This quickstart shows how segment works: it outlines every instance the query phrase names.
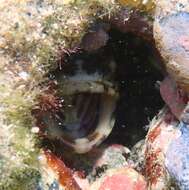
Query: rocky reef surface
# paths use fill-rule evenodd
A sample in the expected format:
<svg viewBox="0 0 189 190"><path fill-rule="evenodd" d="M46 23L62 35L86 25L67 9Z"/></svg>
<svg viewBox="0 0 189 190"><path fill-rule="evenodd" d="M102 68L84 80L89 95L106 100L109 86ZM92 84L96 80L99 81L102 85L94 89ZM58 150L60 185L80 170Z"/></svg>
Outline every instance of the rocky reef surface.
<svg viewBox="0 0 189 190"><path fill-rule="evenodd" d="M101 190L142 190L189 189L188 139L189 135L188 127L189 123L188 114L189 64L189 28L189 2L185 0L120 0L116 1L104 0L43 0L0 0L0 130L0 190Z"/></svg>

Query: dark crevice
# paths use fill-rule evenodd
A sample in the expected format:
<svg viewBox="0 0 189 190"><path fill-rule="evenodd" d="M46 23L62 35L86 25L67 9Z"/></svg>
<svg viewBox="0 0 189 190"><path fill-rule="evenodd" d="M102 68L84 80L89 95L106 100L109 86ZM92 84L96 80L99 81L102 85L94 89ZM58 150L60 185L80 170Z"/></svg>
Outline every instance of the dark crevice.
<svg viewBox="0 0 189 190"><path fill-rule="evenodd" d="M125 34L120 32L116 30L111 30L109 34L110 35L110 39L107 45L111 50L117 65L116 78L117 83L118 81L120 98L117 104L116 117L116 123L114 128L111 134L107 139L105 143L116 143L126 145L127 147L131 147L146 135L145 127L163 105L164 104L161 98L158 87L158 81L161 81L163 78L163 69L161 66L161 60L160 56L157 60L158 55L156 53L155 48L150 44L144 40L130 33Z"/></svg>
<svg viewBox="0 0 189 190"><path fill-rule="evenodd" d="M72 54L71 56L66 57L62 65L62 69L58 68L53 72L50 73L51 79L57 80L57 77L64 75L74 75L74 67L78 66L73 63L81 60L85 63L82 67L90 74L94 73L95 70L99 70L105 74L110 71L108 65L112 59L115 61L116 65L115 75L113 81L118 85L119 97L115 113L116 123L111 133L101 146L112 144L120 144L130 148L140 140L144 138L147 132L145 128L151 120L163 106L164 104L159 92L159 83L164 77L165 70L162 66L162 61L157 50L154 45L154 42L147 41L139 37L132 33L123 33L115 29L111 29L108 31L109 39L105 46L100 48L96 51L92 52L81 51L81 52ZM65 146L64 143L56 140L47 140L46 138L43 142L43 146L49 148L60 157L63 156L65 163L72 168L90 171L94 158L91 159L91 154L79 155L75 154L69 149L71 148Z"/></svg>

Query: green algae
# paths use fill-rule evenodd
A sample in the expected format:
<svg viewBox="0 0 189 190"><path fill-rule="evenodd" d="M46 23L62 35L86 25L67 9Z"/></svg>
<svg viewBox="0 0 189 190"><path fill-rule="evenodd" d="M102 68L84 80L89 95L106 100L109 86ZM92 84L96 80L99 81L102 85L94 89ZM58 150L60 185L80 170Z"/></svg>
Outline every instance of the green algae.
<svg viewBox="0 0 189 190"><path fill-rule="evenodd" d="M82 37L86 32L91 24L97 19L102 17L118 8L117 4L110 1L94 0L96 1L86 1L82 0L65 2L53 0L49 0L44 2L36 3L36 1L26 1L11 1L2 3L0 7L0 22L1 26L0 33L2 37L0 40L0 59L1 63L0 68L0 94L1 92L0 101L1 106L0 114L3 118L1 132L7 142L7 147L3 145L4 141L2 139L2 146L0 146L1 155L0 156L0 179L0 190L22 190L35 189L40 177L37 158L39 153L39 147L36 146L37 142L35 134L31 134L31 129L35 124L35 120L31 114L31 110L37 103L37 98L46 86L39 85L46 80L45 74L57 67L57 61L62 50L71 49L78 45ZM24 72L24 78L22 75Z"/></svg>
<svg viewBox="0 0 189 190"><path fill-rule="evenodd" d="M24 167L22 168L13 168L12 171L8 177L8 178L0 180L0 190L36 190L37 187L40 180L40 175L39 171L33 168Z"/></svg>

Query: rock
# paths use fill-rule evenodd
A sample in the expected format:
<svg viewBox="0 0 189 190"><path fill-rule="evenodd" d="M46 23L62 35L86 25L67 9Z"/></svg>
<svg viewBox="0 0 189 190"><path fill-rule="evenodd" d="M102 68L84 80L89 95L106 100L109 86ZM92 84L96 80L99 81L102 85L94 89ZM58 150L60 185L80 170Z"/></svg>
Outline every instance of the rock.
<svg viewBox="0 0 189 190"><path fill-rule="evenodd" d="M129 167L124 167L126 168L116 169L111 169L107 170L104 176L103 176L93 183L89 189L92 190L133 190L145 190L146 188L146 182L143 176L141 175L133 169Z"/></svg>
<svg viewBox="0 0 189 190"><path fill-rule="evenodd" d="M175 180L181 190L185 190L189 189L189 126L186 124L182 122L181 122L178 127L180 129L177 131L177 135L176 137L170 144L166 153L165 165L173 179Z"/></svg>
<svg viewBox="0 0 189 190"><path fill-rule="evenodd" d="M146 143L145 156L145 175L147 179L148 183L148 189L159 190L170 189L172 184L171 183L171 178L167 169L165 165L165 155L169 147L170 143L174 140L176 136L178 131L177 126L179 123L168 109L165 109L161 110L158 116L154 118L150 124L148 133L147 135L145 145Z"/></svg>
<svg viewBox="0 0 189 190"><path fill-rule="evenodd" d="M129 156L127 160L129 165L130 165L136 170L139 172L143 172L144 170L145 153L145 140L143 139L141 140L135 144L132 148Z"/></svg>
<svg viewBox="0 0 189 190"><path fill-rule="evenodd" d="M90 52L100 49L102 47L104 47L109 39L109 37L106 31L102 28L98 28L98 29L89 32L83 37L81 45L84 50L88 52Z"/></svg>
<svg viewBox="0 0 189 190"><path fill-rule="evenodd" d="M144 177L141 175L136 171L128 164L127 159L130 153L130 150L123 146L122 145L114 144L105 149L102 153L101 157L97 160L93 170L93 181L89 189L92 190L107 190L105 189L112 190L142 190L146 189L146 183Z"/></svg>
<svg viewBox="0 0 189 190"><path fill-rule="evenodd" d="M61 190L63 189L68 190L78 190L82 189L80 187L75 180L73 176L73 171L67 167L61 159L60 159L55 155L49 151L44 151L40 156L39 162L40 160L41 175L42 177L41 188L46 190L49 186L50 187L49 190L53 189L53 190L57 188Z"/></svg>
<svg viewBox="0 0 189 190"><path fill-rule="evenodd" d="M181 119L181 116L183 111L186 106L188 99L188 98L185 92L177 86L174 80L170 77L167 77L161 82L160 89L161 96L170 109L173 114L177 119Z"/></svg>
<svg viewBox="0 0 189 190"><path fill-rule="evenodd" d="M107 147L102 148L101 151L100 155L97 156L99 157L95 160L92 171L88 176L91 182L97 180L95 179L105 174L108 169L112 169L121 168L128 166L127 159L128 155L129 155L130 151L129 149L121 145L117 144L114 144Z"/></svg>
<svg viewBox="0 0 189 190"><path fill-rule="evenodd" d="M157 4L156 18L154 24L154 37L157 45L161 54L165 61L166 67L168 72L175 80L180 87L189 92L189 44L188 46L189 38L189 27L188 29L189 22L188 3L182 4L183 1L181 0L177 2L169 1L166 2L162 0ZM179 9L177 6L179 6L184 8ZM172 7L172 10L169 9Z"/></svg>
<svg viewBox="0 0 189 190"><path fill-rule="evenodd" d="M124 7L114 16L110 19L110 23L112 24L113 28L115 28L124 33L130 32L145 39L145 40L152 41L153 41L153 23L151 18L149 18L149 15L143 13L143 16L141 17L142 12L141 10L128 7Z"/></svg>
<svg viewBox="0 0 189 190"><path fill-rule="evenodd" d="M108 166L110 168L119 168L128 165L126 160L126 156L130 153L130 150L122 145L114 144L104 150L100 158L96 161L95 168L100 167L102 167L104 165Z"/></svg>

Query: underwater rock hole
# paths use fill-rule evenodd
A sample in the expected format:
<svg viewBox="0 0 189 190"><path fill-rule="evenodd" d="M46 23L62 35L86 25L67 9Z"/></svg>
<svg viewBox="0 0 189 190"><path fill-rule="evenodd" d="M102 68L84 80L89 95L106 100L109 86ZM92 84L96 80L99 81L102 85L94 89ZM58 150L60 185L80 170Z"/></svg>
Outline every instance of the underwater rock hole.
<svg viewBox="0 0 189 190"><path fill-rule="evenodd" d="M132 33L128 32L124 33L114 28L110 28L105 36L101 37L103 46L91 51L87 51L83 50L72 54L64 58L64 60L58 68L49 74L49 78L56 83L59 100L54 100L58 106L52 111L47 110L42 112L38 118L42 127L42 132L45 137L43 141L43 147L50 149L59 156L64 158L65 163L72 168L82 169L87 170L89 163L91 169L91 159L89 154L79 155L75 156L74 150L79 153L86 153L91 150L93 151L97 145L103 142L100 146L107 146L111 144L120 144L130 148L140 140L144 138L147 132L146 127L152 119L164 105L159 92L159 83L164 77L164 70L161 58L154 44Z"/></svg>
<svg viewBox="0 0 189 190"><path fill-rule="evenodd" d="M146 127L152 119L158 112L162 108L164 104L159 92L159 82L164 78L163 76L164 70L161 63L161 59L158 54L158 53L154 47L146 41L140 38L133 34L129 33L122 33L114 29L110 31L110 39L107 45L111 48L117 64L116 79L119 85L119 91L120 97L117 104L116 115L116 122L114 127L111 133L105 142L106 143L116 143L120 144L125 145L130 148L137 142L145 137L147 131Z"/></svg>

